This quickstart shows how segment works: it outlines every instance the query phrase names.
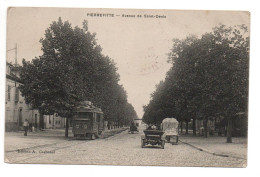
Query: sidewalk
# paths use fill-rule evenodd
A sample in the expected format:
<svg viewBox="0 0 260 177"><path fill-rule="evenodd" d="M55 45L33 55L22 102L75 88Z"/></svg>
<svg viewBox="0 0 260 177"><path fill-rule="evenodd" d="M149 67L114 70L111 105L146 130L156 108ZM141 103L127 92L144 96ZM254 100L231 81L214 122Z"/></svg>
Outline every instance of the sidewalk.
<svg viewBox="0 0 260 177"><path fill-rule="evenodd" d="M23 131L13 132L5 132L5 151L9 152L10 151L14 151L18 149L23 149L49 145L54 144L62 143L68 141L74 140L73 135L71 128L69 130L69 136L67 139L65 136L65 129L49 129L39 130L35 132L28 132L28 136L24 136L24 132ZM129 129L125 127L116 129L109 130L105 130L101 138L107 138L114 135L119 133L127 129Z"/></svg>
<svg viewBox="0 0 260 177"><path fill-rule="evenodd" d="M222 137L214 136L213 137L209 136L208 138L196 136L188 135L180 135L179 140L185 144L187 144L201 151L203 151L215 155L227 157L232 157L236 158L247 159L247 138L245 137L232 137L232 143L226 143L226 137Z"/></svg>

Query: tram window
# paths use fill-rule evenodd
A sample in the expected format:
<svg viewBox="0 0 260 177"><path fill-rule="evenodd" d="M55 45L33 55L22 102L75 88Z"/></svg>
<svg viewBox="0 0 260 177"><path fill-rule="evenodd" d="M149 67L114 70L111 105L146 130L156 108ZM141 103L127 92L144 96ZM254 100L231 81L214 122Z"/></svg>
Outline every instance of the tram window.
<svg viewBox="0 0 260 177"><path fill-rule="evenodd" d="M97 114L97 121L100 122L100 114Z"/></svg>
<svg viewBox="0 0 260 177"><path fill-rule="evenodd" d="M77 118L88 118L88 119L93 117L93 113L89 112L77 112Z"/></svg>

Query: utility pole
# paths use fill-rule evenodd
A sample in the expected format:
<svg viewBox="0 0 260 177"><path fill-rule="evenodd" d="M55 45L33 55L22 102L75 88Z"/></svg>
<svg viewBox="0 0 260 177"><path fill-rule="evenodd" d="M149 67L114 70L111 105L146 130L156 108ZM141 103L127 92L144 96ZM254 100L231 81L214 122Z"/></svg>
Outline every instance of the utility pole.
<svg viewBox="0 0 260 177"><path fill-rule="evenodd" d="M15 48L13 48L6 51L8 52L14 50L15 50L15 65L13 66L17 67L17 42L15 45ZM15 88L16 86L16 78L15 80ZM15 75L16 77L16 73L15 71Z"/></svg>
<svg viewBox="0 0 260 177"><path fill-rule="evenodd" d="M15 49L15 66L17 66L17 44L16 42Z"/></svg>
<svg viewBox="0 0 260 177"><path fill-rule="evenodd" d="M16 42L15 49L15 69L17 69L17 44ZM18 71L15 71L15 78L16 76L17 78L16 72ZM15 88L16 86L16 78L15 79Z"/></svg>

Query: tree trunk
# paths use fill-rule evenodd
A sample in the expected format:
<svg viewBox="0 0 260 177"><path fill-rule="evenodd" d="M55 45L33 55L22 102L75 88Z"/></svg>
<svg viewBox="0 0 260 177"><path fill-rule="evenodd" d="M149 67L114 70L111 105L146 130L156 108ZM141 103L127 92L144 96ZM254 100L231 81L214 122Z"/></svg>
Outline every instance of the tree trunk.
<svg viewBox="0 0 260 177"><path fill-rule="evenodd" d="M208 118L207 118L203 121L204 125L204 137L207 138L208 136Z"/></svg>
<svg viewBox="0 0 260 177"><path fill-rule="evenodd" d="M230 117L228 117L227 133L227 143L232 143L232 118Z"/></svg>
<svg viewBox="0 0 260 177"><path fill-rule="evenodd" d="M194 117L193 122L193 135L196 136L196 119Z"/></svg>
<svg viewBox="0 0 260 177"><path fill-rule="evenodd" d="M107 128L108 126L108 130L110 130L110 121L108 121Z"/></svg>
<svg viewBox="0 0 260 177"><path fill-rule="evenodd" d="M40 130L44 129L44 117L42 111L39 112L40 116L39 125Z"/></svg>
<svg viewBox="0 0 260 177"><path fill-rule="evenodd" d="M188 134L188 120L186 120L186 134Z"/></svg>
<svg viewBox="0 0 260 177"><path fill-rule="evenodd" d="M67 116L66 121L66 123L65 134L66 139L68 136L69 122L69 118Z"/></svg>
<svg viewBox="0 0 260 177"><path fill-rule="evenodd" d="M183 121L181 121L181 133L183 133Z"/></svg>

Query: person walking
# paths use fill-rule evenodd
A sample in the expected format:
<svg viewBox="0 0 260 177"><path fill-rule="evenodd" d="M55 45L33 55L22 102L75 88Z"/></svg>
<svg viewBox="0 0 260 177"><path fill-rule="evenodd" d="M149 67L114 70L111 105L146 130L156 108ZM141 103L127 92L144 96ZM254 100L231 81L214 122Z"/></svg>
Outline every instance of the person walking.
<svg viewBox="0 0 260 177"><path fill-rule="evenodd" d="M24 136L27 136L28 129L29 127L29 123L27 119L26 118L23 124L24 128L25 133L24 131Z"/></svg>

